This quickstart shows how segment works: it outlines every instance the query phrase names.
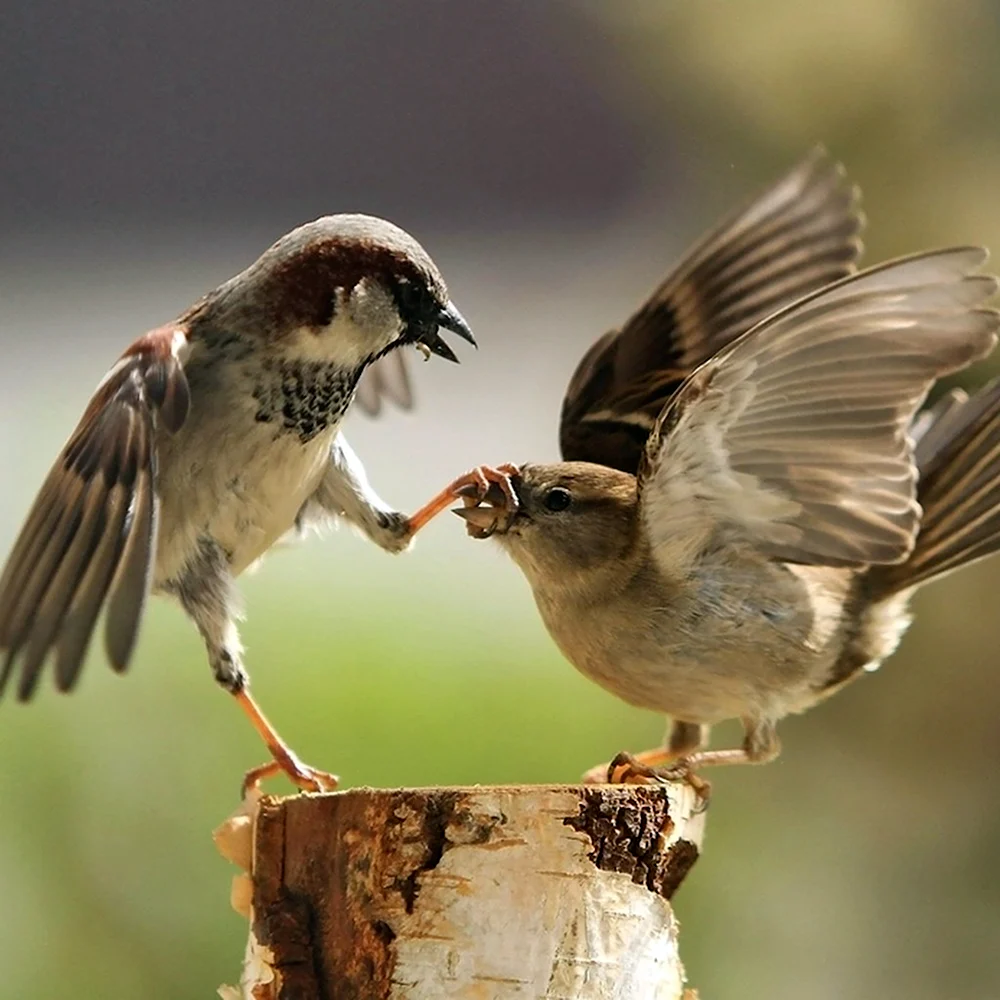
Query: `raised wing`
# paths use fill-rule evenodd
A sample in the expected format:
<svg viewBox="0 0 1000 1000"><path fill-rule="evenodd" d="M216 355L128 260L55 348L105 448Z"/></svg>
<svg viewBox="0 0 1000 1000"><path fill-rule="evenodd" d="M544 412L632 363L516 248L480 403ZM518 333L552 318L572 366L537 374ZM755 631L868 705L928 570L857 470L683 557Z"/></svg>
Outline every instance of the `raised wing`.
<svg viewBox="0 0 1000 1000"><path fill-rule="evenodd" d="M383 400L389 400L405 411L413 407L413 397L410 378L403 351L396 350L371 363L365 370L359 382L354 402L369 416L377 416L381 411Z"/></svg>
<svg viewBox="0 0 1000 1000"><path fill-rule="evenodd" d="M864 225L857 189L845 182L843 169L818 148L786 175L706 236L683 260L621 329L604 335L584 356L571 380L562 409L560 439L563 459L594 462L632 473L637 470L645 441L666 401L692 371L772 312L853 272L861 250L860 233Z"/></svg>
<svg viewBox="0 0 1000 1000"><path fill-rule="evenodd" d="M115 670L124 670L131 656L155 558L157 516L155 430L157 422L173 433L184 424L190 403L182 361L188 343L183 331L167 326L145 335L133 344L100 384L79 424L46 479L30 511L0 579L0 695L14 672L19 672L18 697L27 701L35 690L46 656L54 650L56 685L65 692L75 685L99 612L104 608L107 655Z"/></svg>
<svg viewBox="0 0 1000 1000"><path fill-rule="evenodd" d="M997 289L994 278L971 273L985 261L985 250L960 248L918 255L867 270L808 297L760 324L722 354L699 369L666 407L648 441L640 476L641 504L645 527L664 569L675 572L689 563L718 532L729 543L751 546L772 559L796 563L843 566L900 562L911 551L919 521L910 423L933 381L986 355L994 347L1000 315L979 306Z"/></svg>

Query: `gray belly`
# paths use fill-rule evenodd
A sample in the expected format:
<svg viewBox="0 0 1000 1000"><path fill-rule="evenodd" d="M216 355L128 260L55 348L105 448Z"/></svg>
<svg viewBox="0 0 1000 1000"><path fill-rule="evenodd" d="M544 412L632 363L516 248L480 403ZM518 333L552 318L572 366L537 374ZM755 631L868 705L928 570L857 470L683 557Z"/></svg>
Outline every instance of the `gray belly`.
<svg viewBox="0 0 1000 1000"><path fill-rule="evenodd" d="M228 430L234 423L227 417L225 421L192 420L176 436L162 441L159 476L160 524L154 586L160 588L180 575L205 538L216 542L226 556L232 575L239 575L293 527L300 509L316 488L327 466L330 446L337 427L330 427L305 442L266 423L246 422L236 434Z"/></svg>

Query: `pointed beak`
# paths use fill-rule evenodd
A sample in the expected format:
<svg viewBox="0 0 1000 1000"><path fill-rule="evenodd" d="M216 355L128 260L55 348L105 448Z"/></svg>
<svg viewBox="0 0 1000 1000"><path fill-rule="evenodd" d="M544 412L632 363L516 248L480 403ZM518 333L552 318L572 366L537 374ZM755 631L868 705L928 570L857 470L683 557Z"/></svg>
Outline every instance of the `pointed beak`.
<svg viewBox="0 0 1000 1000"><path fill-rule="evenodd" d="M458 363L459 359L449 345L442 339L439 330L444 329L455 333L469 343L478 348L475 338L469 326L456 307L450 302L439 312L433 324L418 338L418 342L424 345L432 353L447 360Z"/></svg>
<svg viewBox="0 0 1000 1000"><path fill-rule="evenodd" d="M475 507L453 508L452 512L467 522L468 533L474 537L482 539L490 537L498 528L505 513L501 508L482 506L473 506Z"/></svg>

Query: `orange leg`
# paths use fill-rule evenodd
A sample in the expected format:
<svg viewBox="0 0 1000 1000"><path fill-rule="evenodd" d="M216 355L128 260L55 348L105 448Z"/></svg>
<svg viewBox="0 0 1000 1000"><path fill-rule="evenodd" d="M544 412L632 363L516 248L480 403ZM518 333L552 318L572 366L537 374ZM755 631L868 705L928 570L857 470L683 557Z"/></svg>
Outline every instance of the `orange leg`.
<svg viewBox="0 0 1000 1000"><path fill-rule="evenodd" d="M332 791L338 786L339 780L336 776L305 765L284 741L264 715L246 687L233 694L272 755L273 760L247 772L243 782L243 794L266 778L283 772L300 790L310 792Z"/></svg>
<svg viewBox="0 0 1000 1000"><path fill-rule="evenodd" d="M658 751L649 751L636 755L621 753L608 765L605 780L610 783L651 783L673 781L687 781L702 800L702 809L707 808L711 785L695 773L697 769L709 766L768 763L780 754L780 744L773 721L744 718L745 737L742 748L715 750L701 750L708 730L688 723L675 722L670 734L668 746Z"/></svg>
<svg viewBox="0 0 1000 1000"><path fill-rule="evenodd" d="M516 467L508 463L497 467L479 466L455 480L409 518L410 535L414 534L420 530L431 520L458 499L472 496L485 497L489 489L491 483L495 483L501 490L510 510L516 510L519 506L519 502L510 479L519 472Z"/></svg>

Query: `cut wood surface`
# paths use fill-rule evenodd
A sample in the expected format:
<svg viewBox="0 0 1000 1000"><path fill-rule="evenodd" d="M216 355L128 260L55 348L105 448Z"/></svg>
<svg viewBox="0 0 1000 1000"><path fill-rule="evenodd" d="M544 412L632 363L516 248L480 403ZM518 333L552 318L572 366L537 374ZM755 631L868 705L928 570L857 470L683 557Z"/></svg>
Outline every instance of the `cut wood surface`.
<svg viewBox="0 0 1000 1000"><path fill-rule="evenodd" d="M565 1000L677 1000L684 995L684 974L678 953L677 924L668 901L697 858L705 821L690 787L682 785L520 786L382 790L360 788L329 794L260 799L217 830L217 843L230 860L252 868L252 882L237 880L232 903L250 917L250 933L240 985L220 990L222 997L245 1000L503 1000L518 998Z"/></svg>

